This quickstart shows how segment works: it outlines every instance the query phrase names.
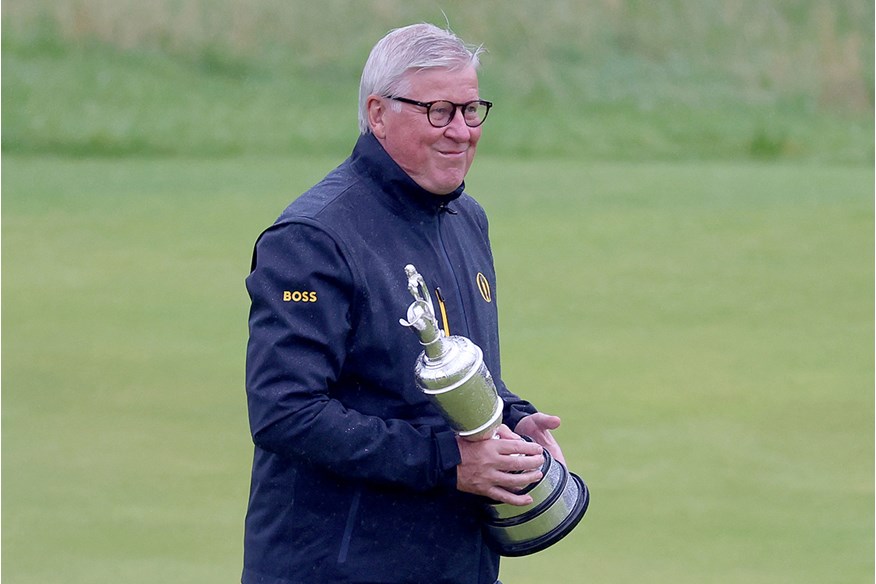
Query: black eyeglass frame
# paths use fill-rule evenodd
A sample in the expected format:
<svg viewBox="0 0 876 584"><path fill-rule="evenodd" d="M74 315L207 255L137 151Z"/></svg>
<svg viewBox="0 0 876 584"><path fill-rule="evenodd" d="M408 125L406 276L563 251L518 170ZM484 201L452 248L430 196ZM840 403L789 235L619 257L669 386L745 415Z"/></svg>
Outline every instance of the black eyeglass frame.
<svg viewBox="0 0 876 584"><path fill-rule="evenodd" d="M483 116L477 124L471 124L465 117L463 113L463 119L466 125L473 128L481 126L486 119L493 104L492 102L480 99L462 103L455 103L448 100L436 100L429 102L423 102L406 98L394 96L385 96L389 99L426 108L426 113L428 121L433 127L440 128L448 126L453 120L458 109L460 110L472 104L476 103L485 106L486 110ZM450 103L453 107L452 111L446 123L442 125L438 125L434 123L431 117L431 108L437 103Z"/></svg>

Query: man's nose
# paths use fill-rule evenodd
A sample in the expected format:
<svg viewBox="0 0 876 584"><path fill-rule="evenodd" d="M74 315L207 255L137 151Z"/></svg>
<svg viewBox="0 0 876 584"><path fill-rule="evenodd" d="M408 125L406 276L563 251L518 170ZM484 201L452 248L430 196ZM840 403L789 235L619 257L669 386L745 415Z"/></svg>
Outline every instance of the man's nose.
<svg viewBox="0 0 876 584"><path fill-rule="evenodd" d="M464 116L460 108L457 105L453 117L450 122L445 128L445 135L459 141L466 141L470 139L472 129L465 123Z"/></svg>

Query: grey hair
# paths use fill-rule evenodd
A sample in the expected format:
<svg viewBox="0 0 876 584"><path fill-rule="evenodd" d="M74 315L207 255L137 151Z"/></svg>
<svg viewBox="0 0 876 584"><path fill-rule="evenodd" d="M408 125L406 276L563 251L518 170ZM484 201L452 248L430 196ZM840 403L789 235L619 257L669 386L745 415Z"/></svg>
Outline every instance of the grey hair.
<svg viewBox="0 0 876 584"><path fill-rule="evenodd" d="M408 71L432 68L443 68L455 70L471 66L477 69L479 65L479 55L484 51L483 46L468 46L451 31L442 29L434 25L425 23L412 25L392 30L377 43L372 50L363 69L359 91L359 109L358 118L360 133L365 135L371 131L368 121L367 102L370 95L391 96L407 92L408 87L405 75Z"/></svg>

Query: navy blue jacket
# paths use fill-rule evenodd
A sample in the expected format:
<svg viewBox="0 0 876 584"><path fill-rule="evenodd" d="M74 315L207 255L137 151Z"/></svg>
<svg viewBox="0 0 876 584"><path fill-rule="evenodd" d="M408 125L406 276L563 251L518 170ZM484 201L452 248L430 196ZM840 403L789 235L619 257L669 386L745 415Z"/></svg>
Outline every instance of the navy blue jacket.
<svg viewBox="0 0 876 584"><path fill-rule="evenodd" d="M252 301L246 375L249 416L255 451L245 533L244 583L455 583L492 584L498 577L498 556L485 545L479 520L482 500L456 490L456 467L461 458L452 430L415 384L413 366L422 349L414 332L398 324L412 301L403 267L411 262L423 276L435 301L437 287L445 303L449 333L467 336L479 345L505 403L505 422L511 427L535 408L509 392L501 380L495 278L486 216L480 205L460 188L450 195L436 196L420 188L388 155L372 135L361 136L350 158L290 205L257 242L247 286Z"/></svg>

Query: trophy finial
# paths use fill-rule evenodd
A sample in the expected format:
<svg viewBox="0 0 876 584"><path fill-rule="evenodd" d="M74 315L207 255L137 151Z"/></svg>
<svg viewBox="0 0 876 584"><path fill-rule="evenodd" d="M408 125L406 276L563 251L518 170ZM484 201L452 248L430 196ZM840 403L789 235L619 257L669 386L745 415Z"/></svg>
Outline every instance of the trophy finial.
<svg viewBox="0 0 876 584"><path fill-rule="evenodd" d="M438 340L444 336L437 324L434 308L428 289L423 278L412 264L406 264L405 271L408 281L408 289L414 299L407 312L407 320L399 318L399 323L403 326L411 328L417 332L420 338L421 344L429 346L430 352L439 351L439 347L432 345Z"/></svg>
<svg viewBox="0 0 876 584"><path fill-rule="evenodd" d="M408 279L408 289L415 300L425 302L429 307L430 311L434 316L434 307L427 287L423 278L412 264L405 265L405 273Z"/></svg>

